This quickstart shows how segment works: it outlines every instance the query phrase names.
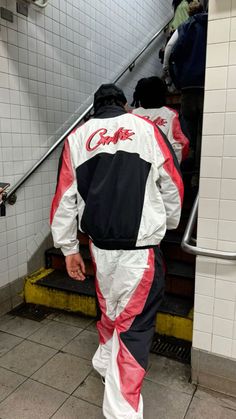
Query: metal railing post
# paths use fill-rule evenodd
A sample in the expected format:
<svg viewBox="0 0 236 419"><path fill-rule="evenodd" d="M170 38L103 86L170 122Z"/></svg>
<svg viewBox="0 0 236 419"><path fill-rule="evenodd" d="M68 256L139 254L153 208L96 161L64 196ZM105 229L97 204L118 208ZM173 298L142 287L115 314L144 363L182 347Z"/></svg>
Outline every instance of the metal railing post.
<svg viewBox="0 0 236 419"><path fill-rule="evenodd" d="M186 252L192 254L196 256L197 255L216 258L223 259L232 260L236 260L236 252L232 252L224 251L209 249L197 246L191 245L190 242L192 240L192 235L193 229L197 220L197 216L199 201L199 194L198 194L193 205L189 218L183 237L181 244L182 249Z"/></svg>

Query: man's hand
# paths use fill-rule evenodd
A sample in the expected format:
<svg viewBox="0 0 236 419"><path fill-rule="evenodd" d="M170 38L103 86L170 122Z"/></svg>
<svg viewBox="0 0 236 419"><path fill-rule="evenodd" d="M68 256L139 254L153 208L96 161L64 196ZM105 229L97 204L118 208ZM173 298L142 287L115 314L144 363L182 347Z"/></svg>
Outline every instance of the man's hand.
<svg viewBox="0 0 236 419"><path fill-rule="evenodd" d="M80 254L81 253L77 253L75 254L69 255L65 257L66 267L68 274L72 279L83 281L85 278L85 265L83 259Z"/></svg>

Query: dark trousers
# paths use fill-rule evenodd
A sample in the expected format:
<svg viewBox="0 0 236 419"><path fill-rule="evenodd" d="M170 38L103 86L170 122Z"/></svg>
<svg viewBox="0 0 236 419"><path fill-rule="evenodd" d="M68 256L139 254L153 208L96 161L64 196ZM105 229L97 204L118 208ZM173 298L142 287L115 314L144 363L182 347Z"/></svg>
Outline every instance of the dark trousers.
<svg viewBox="0 0 236 419"><path fill-rule="evenodd" d="M193 157L194 163L194 170L199 171L200 165L201 144L202 132L203 111L204 97L204 88L194 88L192 89L186 89L182 90L180 117L182 129L185 134L188 138L190 142L190 149Z"/></svg>

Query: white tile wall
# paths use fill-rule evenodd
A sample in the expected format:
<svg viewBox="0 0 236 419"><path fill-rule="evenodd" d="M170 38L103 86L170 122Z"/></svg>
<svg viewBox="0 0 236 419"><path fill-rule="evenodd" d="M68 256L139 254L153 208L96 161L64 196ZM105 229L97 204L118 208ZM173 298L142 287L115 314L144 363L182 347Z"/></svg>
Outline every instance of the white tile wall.
<svg viewBox="0 0 236 419"><path fill-rule="evenodd" d="M218 220L214 220L207 218L199 218L198 221L198 236L202 238L209 238L213 239L217 238L218 228Z"/></svg>
<svg viewBox="0 0 236 419"><path fill-rule="evenodd" d="M206 69L205 84L205 88L208 90L206 91L222 89L226 89L227 85L227 74L228 68L226 67L212 67ZM236 48L236 44L235 42L235 46Z"/></svg>
<svg viewBox="0 0 236 419"><path fill-rule="evenodd" d="M215 199L202 198L200 203L199 206L199 211L198 213L200 218L214 219L218 219L219 211L219 200Z"/></svg>
<svg viewBox="0 0 236 419"><path fill-rule="evenodd" d="M229 43L219 43L215 44L209 44L208 46L206 63L207 67L218 67L224 66L228 64L229 48Z"/></svg>
<svg viewBox="0 0 236 419"><path fill-rule="evenodd" d="M195 311L194 320L194 330L198 330L199 331L208 333L212 333L213 323L213 317L209 315L196 312Z"/></svg>
<svg viewBox="0 0 236 419"><path fill-rule="evenodd" d="M227 112L225 115L225 134L236 134L236 130L235 123L236 112Z"/></svg>
<svg viewBox="0 0 236 419"><path fill-rule="evenodd" d="M213 324L213 331L214 335L218 335L219 336L228 338L232 339L233 337L233 321L231 320L227 320L222 318L216 317L214 317Z"/></svg>
<svg viewBox="0 0 236 419"><path fill-rule="evenodd" d="M201 177L200 182L200 189L199 191L200 197L205 198L216 198L216 199L220 197L220 189L221 183L220 179L214 178L205 178Z"/></svg>
<svg viewBox="0 0 236 419"><path fill-rule="evenodd" d="M212 239L200 237L198 237L197 242L198 246L209 249L217 249L217 239Z"/></svg>
<svg viewBox="0 0 236 419"><path fill-rule="evenodd" d="M234 282L225 281L220 279L216 279L215 297L219 299L219 298L224 299L228 301L235 301L236 299L236 283Z"/></svg>
<svg viewBox="0 0 236 419"><path fill-rule="evenodd" d="M224 113L206 113L205 116L203 123L203 131L205 135L216 135L223 134L224 132Z"/></svg>
<svg viewBox="0 0 236 419"><path fill-rule="evenodd" d="M215 20L209 21L208 30L208 41L210 44L226 42L229 42L230 36L230 23L231 23L229 18L225 19Z"/></svg>
<svg viewBox="0 0 236 419"><path fill-rule="evenodd" d="M196 294L201 294L199 295L214 297L215 289L215 278L209 278L211 277L197 275L196 278L196 283L195 290Z"/></svg>
<svg viewBox="0 0 236 419"><path fill-rule="evenodd" d="M195 311L198 313L210 315L212 316L213 315L214 305L214 298L203 295L195 294Z"/></svg>
<svg viewBox="0 0 236 419"><path fill-rule="evenodd" d="M229 220L236 221L236 201L233 201L221 200L220 205L220 219L223 220Z"/></svg>
<svg viewBox="0 0 236 419"><path fill-rule="evenodd" d="M221 173L222 161L221 157L206 157L202 156L201 161L201 175L202 177L211 178L218 178L220 173ZM203 144L203 148L204 150L204 146Z"/></svg>
<svg viewBox="0 0 236 419"><path fill-rule="evenodd" d="M215 316L223 318L223 319L234 320L235 308L235 302L221 299L216 299L215 297L214 310L214 314Z"/></svg>
<svg viewBox="0 0 236 419"><path fill-rule="evenodd" d="M213 112L211 113L218 112L223 112L225 111L226 101L226 90L210 90L205 92L205 101L204 106L205 112Z"/></svg>
<svg viewBox="0 0 236 419"><path fill-rule="evenodd" d="M212 20L223 19L231 16L231 0L218 1L219 0L210 0L209 5L209 18L210 22Z"/></svg>
<svg viewBox="0 0 236 419"><path fill-rule="evenodd" d="M219 156L221 157L222 156L223 146L223 135L219 136L219 135L210 136L212 135L208 136L204 136L203 144L202 147L201 151L201 155L205 157Z"/></svg>
<svg viewBox="0 0 236 419"><path fill-rule="evenodd" d="M209 351L211 350L211 346L212 336L210 333L201 332L197 330L194 331L193 340L193 346L200 349L207 351Z"/></svg>
<svg viewBox="0 0 236 419"><path fill-rule="evenodd" d="M198 234L198 245L214 249L236 252L236 75L236 0L209 0L209 25L207 55L206 82L205 86L206 94L203 129L202 148ZM217 354L236 359L236 262L217 259L211 259L210 267L208 265L210 259L201 257L197 259L196 272L196 294L194 331L193 342L194 347L206 350Z"/></svg>
<svg viewBox="0 0 236 419"><path fill-rule="evenodd" d="M49 147L59 136L91 102L93 93L101 83L112 81L156 31L170 19L172 14L171 0L135 0L131 2L114 0L101 0L97 2L93 0L51 0L45 9L39 10L36 6L30 5L28 19L16 13L16 2L12 0L2 0L0 4L14 12L14 23L9 23L1 18L0 42L0 181L9 181L12 185L47 151ZM57 166L60 150L57 150L50 158L24 186L19 192L17 204L7 208L7 218L0 218L0 248L5 250L0 252L0 287L27 273L27 261L49 233L48 221L50 202L54 191ZM120 83L130 101L136 81L142 77L157 74L159 62L157 53L161 39L145 55L142 61Z"/></svg>
<svg viewBox="0 0 236 419"><path fill-rule="evenodd" d="M227 357L231 357L232 353L232 339L228 339L224 337L213 334L212 343L212 352L219 355L222 355Z"/></svg>
<svg viewBox="0 0 236 419"><path fill-rule="evenodd" d="M226 111L229 112L235 112L236 110L236 89L232 89L227 91L226 104Z"/></svg>

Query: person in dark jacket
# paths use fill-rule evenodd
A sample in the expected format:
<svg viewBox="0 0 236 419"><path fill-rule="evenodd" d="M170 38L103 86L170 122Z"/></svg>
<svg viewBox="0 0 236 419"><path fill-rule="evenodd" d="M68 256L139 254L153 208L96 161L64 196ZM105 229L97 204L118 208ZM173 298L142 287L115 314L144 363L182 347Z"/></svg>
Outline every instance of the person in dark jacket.
<svg viewBox="0 0 236 419"><path fill-rule="evenodd" d="M105 84L99 88L94 97L94 117L74 130L65 141L60 167L57 186L51 209L51 225L55 247L60 247L66 258L66 265L69 276L76 280L85 280L85 266L79 251L77 232L78 228L90 236L90 249L96 275L96 290L102 315L97 325L99 336L99 346L92 360L93 366L100 375L105 378L105 390L103 404L103 413L106 419L143 419L143 403L141 393L141 387L147 368L149 351L155 329L155 317L163 297L164 287L164 271L159 243L165 234L166 228L174 229L178 226L183 198L183 185L179 169L168 141L153 123L125 111L125 106L127 101L122 91L114 84Z"/></svg>
<svg viewBox="0 0 236 419"><path fill-rule="evenodd" d="M203 9L206 13L207 11L208 13L208 6L209 0L200 0L201 5L202 3Z"/></svg>
<svg viewBox="0 0 236 419"><path fill-rule="evenodd" d="M189 4L189 12L190 18L177 29L170 40L166 48L164 63L164 72L169 73L176 87L181 90L182 94L180 115L181 113L182 128L186 136L189 138L194 160L194 169L198 172L200 163L200 154L202 127L204 92L205 71L208 16L207 13L203 12L203 6L196 0Z"/></svg>

